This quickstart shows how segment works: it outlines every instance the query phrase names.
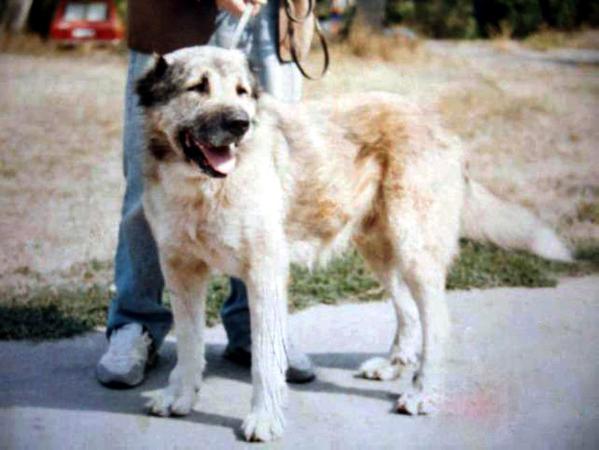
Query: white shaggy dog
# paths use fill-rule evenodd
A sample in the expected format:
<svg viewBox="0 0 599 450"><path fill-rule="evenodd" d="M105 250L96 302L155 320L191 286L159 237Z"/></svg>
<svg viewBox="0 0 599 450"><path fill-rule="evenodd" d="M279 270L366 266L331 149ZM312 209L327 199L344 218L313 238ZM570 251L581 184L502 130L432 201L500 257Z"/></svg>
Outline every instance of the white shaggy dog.
<svg viewBox="0 0 599 450"><path fill-rule="evenodd" d="M204 298L212 269L243 279L248 287L251 318L253 399L251 412L243 424L246 439L268 441L281 435L284 427L283 407L287 391L284 378L288 268L291 261L312 265L353 243L393 297L398 326L389 358L367 361L360 371L369 378L391 379L413 365L415 370L412 386L398 398L395 409L412 414L427 414L436 390L442 389L441 368L450 325L445 299L445 275L458 249L458 236L489 240L502 246L526 249L549 258L569 260L569 252L552 230L523 208L498 199L464 175L461 144L442 129L435 115L390 93L350 96L292 106L280 104L260 92L241 52L207 47L192 47L157 58L136 87L146 115L147 133L144 209L159 248L160 259L167 286L173 294L172 304L176 326L178 361L166 388L150 402L151 412L161 415L184 415L190 411L201 383L204 366Z"/></svg>

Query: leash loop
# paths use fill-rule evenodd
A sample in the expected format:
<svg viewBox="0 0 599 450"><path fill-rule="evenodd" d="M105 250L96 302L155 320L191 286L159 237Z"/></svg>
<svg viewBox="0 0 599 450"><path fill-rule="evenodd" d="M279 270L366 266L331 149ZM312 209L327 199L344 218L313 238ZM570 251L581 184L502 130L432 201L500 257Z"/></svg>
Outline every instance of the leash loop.
<svg viewBox="0 0 599 450"><path fill-rule="evenodd" d="M293 36L293 27L289 26L290 46L290 53L293 61L302 75L309 80L318 80L322 79L328 70L330 62L330 57L327 43L322 31L319 23L316 17L314 19L314 30L319 39L323 53L324 60L322 69L319 75L314 76L309 74L300 62L297 52Z"/></svg>
<svg viewBox="0 0 599 450"><path fill-rule="evenodd" d="M329 67L330 61L330 57L327 43L317 18L314 11L314 0L308 0L308 6L306 14L300 18L296 18L292 0L285 0L285 11L289 21L288 29L289 41L289 49L292 60L302 75L309 80L318 80L324 77ZM309 74L300 61L294 37L294 30L293 23L301 24L307 20L312 14L314 22L314 31L318 37L324 56L323 67L321 73L315 76Z"/></svg>
<svg viewBox="0 0 599 450"><path fill-rule="evenodd" d="M289 20L295 23L302 23L309 18L314 10L314 0L308 0L308 7L306 12L304 16L300 18L297 18L294 13L294 8L293 4L291 0L285 0L285 8L286 14Z"/></svg>

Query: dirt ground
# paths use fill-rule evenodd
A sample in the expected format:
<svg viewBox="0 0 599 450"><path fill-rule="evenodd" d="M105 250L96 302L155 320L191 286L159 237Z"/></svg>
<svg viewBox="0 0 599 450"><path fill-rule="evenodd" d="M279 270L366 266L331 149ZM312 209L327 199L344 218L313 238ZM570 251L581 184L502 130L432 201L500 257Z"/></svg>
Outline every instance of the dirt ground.
<svg viewBox="0 0 599 450"><path fill-rule="evenodd" d="M559 229L574 246L599 244L599 126L599 51L581 49L533 51L515 43L473 42L425 42L414 52L403 52L392 61L358 58L339 48L334 49L331 73L321 82L305 82L306 98L317 98L338 93L371 90L394 91L426 104L437 104L450 127L464 139L470 173L498 193L530 207ZM85 54L53 52L47 55L0 54L0 287L15 287L73 279L110 282L109 263L114 253L121 200L124 187L121 164L121 137L126 59L122 55L92 52Z"/></svg>

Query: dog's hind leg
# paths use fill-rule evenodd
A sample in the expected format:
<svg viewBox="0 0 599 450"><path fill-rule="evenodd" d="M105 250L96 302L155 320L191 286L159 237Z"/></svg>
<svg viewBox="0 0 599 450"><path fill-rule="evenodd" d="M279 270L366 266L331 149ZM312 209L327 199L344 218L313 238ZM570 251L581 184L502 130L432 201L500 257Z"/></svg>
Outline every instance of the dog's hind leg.
<svg viewBox="0 0 599 450"><path fill-rule="evenodd" d="M443 370L445 346L449 333L449 317L446 304L444 288L445 278L444 274L445 268L436 266L427 258L423 258L415 266L408 269L406 279L418 308L422 326L422 338L423 342L420 366L414 376L411 387L400 396L396 405L398 412L404 412L410 414L426 414L434 411L434 405L441 393L443 382Z"/></svg>
<svg viewBox="0 0 599 450"><path fill-rule="evenodd" d="M174 318L177 341L177 363L169 377L169 385L153 396L148 403L150 413L162 416L175 415L186 415L191 411L201 386L202 376L205 364L203 334L205 323L205 295L209 280L209 271L204 263L183 263L173 260L162 263L162 268L167 286L171 293L171 302Z"/></svg>
<svg viewBox="0 0 599 450"><path fill-rule="evenodd" d="M285 425L283 407L286 402L287 390L284 375L288 363L285 352L287 309L287 284L288 262L286 258L278 257L266 251L253 261L246 280L248 290L251 319L252 353L252 375L253 391L251 412L244 422L243 431L247 441L270 441L281 436Z"/></svg>
<svg viewBox="0 0 599 450"><path fill-rule="evenodd" d="M366 378L376 380L389 380L397 378L408 372L413 372L418 362L422 347L422 333L418 310L409 290L406 284L402 282L398 260L393 249L393 240L388 226L388 222L384 217L384 209L379 206L373 210L371 214L365 218L359 231L354 237L354 242L359 252L385 288L391 297L396 315L397 329L391 347L388 358L375 357L365 361L360 367L357 373Z"/></svg>
<svg viewBox="0 0 599 450"><path fill-rule="evenodd" d="M398 411L410 414L426 414L434 411L435 404L442 392L445 348L449 335L449 316L445 296L445 281L447 268L456 250L458 228L454 225L457 221L447 215L443 224L434 220L435 216L423 214L414 214L405 209L395 222L393 228L395 234L394 247L399 263L402 276L408 286L417 306L422 328L422 352L420 365L414 376L411 386L400 396L396 406Z"/></svg>
<svg viewBox="0 0 599 450"><path fill-rule="evenodd" d="M407 285L401 281L398 270L392 267L379 276L382 282L391 296L396 315L397 327L388 358L375 357L366 361L360 366L359 374L365 378L377 380L390 380L401 377L405 373L413 372L417 366L422 347L422 336L421 325L418 311Z"/></svg>

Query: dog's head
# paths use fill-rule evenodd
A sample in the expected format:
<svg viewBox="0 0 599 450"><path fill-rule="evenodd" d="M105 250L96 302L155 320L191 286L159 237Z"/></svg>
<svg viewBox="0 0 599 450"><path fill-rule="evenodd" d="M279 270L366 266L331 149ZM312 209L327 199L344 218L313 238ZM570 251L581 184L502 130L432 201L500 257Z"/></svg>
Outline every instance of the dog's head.
<svg viewBox="0 0 599 450"><path fill-rule="evenodd" d="M145 111L151 133L158 134L168 141L168 150L191 164L195 164L206 174L213 177L224 177L235 168L239 144L251 133L255 117L259 87L244 55L236 50L227 50L214 47L203 46L182 49L163 56L155 56L150 68L137 82L136 89L140 104Z"/></svg>

